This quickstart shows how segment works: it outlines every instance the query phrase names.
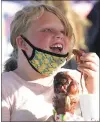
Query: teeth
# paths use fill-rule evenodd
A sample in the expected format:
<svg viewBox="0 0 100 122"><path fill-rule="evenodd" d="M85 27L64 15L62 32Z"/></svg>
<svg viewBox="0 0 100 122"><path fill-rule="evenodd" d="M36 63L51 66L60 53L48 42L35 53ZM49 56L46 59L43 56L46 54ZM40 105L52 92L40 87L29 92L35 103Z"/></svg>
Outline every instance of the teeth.
<svg viewBox="0 0 100 122"><path fill-rule="evenodd" d="M51 46L54 47L58 47L62 48L64 47L60 44L56 44L56 45Z"/></svg>
<svg viewBox="0 0 100 122"><path fill-rule="evenodd" d="M49 48L52 49L54 51L60 51L61 52L63 48L63 45L61 44L57 44L53 45Z"/></svg>

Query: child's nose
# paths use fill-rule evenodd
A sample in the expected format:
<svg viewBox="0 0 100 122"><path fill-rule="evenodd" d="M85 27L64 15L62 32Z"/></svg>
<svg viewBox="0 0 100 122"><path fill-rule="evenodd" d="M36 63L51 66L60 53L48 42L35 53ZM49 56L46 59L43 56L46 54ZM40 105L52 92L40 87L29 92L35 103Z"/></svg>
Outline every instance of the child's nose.
<svg viewBox="0 0 100 122"><path fill-rule="evenodd" d="M59 39L63 40L64 38L64 36L61 32L57 32L55 35L55 39Z"/></svg>

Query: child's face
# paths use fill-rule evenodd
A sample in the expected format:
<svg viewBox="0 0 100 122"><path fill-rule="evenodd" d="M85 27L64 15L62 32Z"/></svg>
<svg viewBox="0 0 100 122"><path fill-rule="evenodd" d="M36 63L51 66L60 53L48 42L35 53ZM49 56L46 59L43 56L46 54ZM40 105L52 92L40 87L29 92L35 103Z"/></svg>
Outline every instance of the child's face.
<svg viewBox="0 0 100 122"><path fill-rule="evenodd" d="M43 15L38 19L34 21L33 22L31 26L28 30L26 35L28 40L35 46L42 49L52 52L59 54L66 54L68 52L69 48L69 41L68 37L64 35L64 27L60 20L57 16L52 13L45 11Z"/></svg>

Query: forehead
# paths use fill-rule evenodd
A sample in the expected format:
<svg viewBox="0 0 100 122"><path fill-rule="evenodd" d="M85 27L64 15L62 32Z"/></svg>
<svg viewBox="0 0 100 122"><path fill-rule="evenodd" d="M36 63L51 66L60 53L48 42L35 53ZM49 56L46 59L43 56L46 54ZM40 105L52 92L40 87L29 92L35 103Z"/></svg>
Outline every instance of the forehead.
<svg viewBox="0 0 100 122"><path fill-rule="evenodd" d="M47 28L50 24L50 28L51 27L59 29L62 29L63 31L64 27L60 19L54 14L50 12L46 11L44 11L43 15L37 19L38 20L33 21L32 25L33 25L35 29L36 26L36 28L40 27L44 26L42 27L47 26Z"/></svg>

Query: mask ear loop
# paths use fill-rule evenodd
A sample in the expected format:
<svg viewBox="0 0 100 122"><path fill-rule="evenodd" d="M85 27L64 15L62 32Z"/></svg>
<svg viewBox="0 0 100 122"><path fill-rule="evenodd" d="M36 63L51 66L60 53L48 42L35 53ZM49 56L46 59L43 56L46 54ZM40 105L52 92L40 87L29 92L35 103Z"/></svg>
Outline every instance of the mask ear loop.
<svg viewBox="0 0 100 122"><path fill-rule="evenodd" d="M34 70L38 72L38 70L31 64L29 60L31 59L34 54L35 51L33 49L32 56L29 58L27 54L23 49L22 51L23 53L27 59L27 60L32 67L33 69L34 67ZM24 41L25 40L32 48L32 44L22 35L20 35ZM40 73L40 72L39 71L39 73Z"/></svg>
<svg viewBox="0 0 100 122"><path fill-rule="evenodd" d="M30 47L34 48L33 47L35 48L30 42L27 38L22 35L20 35L24 41L28 43ZM35 53L34 49L33 49L32 54L33 55L29 58L24 50L22 50L22 51L26 57L27 59L31 60L33 57Z"/></svg>

